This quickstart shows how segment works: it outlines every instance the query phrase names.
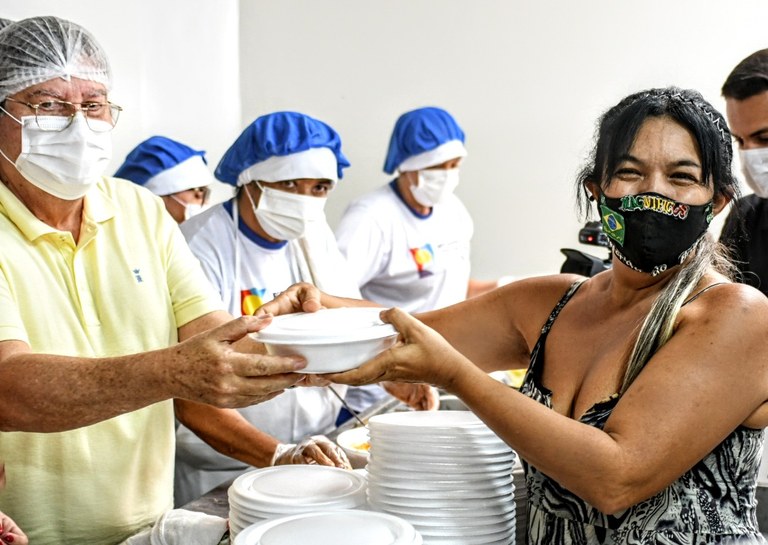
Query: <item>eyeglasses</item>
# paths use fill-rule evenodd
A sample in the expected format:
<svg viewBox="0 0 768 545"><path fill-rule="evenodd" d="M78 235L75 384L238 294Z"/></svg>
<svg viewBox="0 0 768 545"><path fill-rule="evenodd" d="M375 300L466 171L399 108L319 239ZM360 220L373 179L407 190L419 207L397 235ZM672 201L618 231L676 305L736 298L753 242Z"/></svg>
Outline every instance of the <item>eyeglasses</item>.
<svg viewBox="0 0 768 545"><path fill-rule="evenodd" d="M37 127L44 131L53 132L63 131L70 126L77 112L81 111L90 130L97 132L107 132L112 130L117 123L122 107L108 102L92 102L74 103L56 100L50 100L34 104L7 97L6 100L22 104L33 110ZM65 124L49 124L43 118L47 116L67 117L69 121ZM94 121L102 121L105 123L94 123Z"/></svg>

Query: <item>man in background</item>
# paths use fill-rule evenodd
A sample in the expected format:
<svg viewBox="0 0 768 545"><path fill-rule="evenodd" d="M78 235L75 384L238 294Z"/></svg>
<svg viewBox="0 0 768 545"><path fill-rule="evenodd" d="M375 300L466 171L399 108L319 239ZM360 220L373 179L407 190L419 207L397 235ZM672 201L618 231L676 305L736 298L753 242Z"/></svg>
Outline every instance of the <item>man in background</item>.
<svg viewBox="0 0 768 545"><path fill-rule="evenodd" d="M743 276L743 280L768 295L768 48L753 53L741 61L728 76L721 90L726 102L726 114L730 130L737 143L740 161L745 180L753 193L738 200L727 218L722 231L721 240L730 250L732 258Z"/></svg>

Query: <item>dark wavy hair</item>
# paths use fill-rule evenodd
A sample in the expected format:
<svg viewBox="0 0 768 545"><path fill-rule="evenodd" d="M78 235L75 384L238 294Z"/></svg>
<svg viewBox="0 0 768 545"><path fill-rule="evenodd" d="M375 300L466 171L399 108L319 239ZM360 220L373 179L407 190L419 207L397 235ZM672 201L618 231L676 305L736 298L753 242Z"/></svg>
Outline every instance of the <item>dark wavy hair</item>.
<svg viewBox="0 0 768 545"><path fill-rule="evenodd" d="M602 188L608 183L622 158L628 153L642 124L650 117L668 117L690 130L698 146L702 164L702 179L706 181L712 179L715 193L724 195L731 199L738 196L738 183L732 171L733 152L730 132L723 116L696 91L673 87L646 90L630 95L604 113L598 121L595 138L595 144L587 164L578 174L576 182L579 212L589 216L588 194L585 189L585 182L597 183Z"/></svg>
<svg viewBox="0 0 768 545"><path fill-rule="evenodd" d="M733 153L730 132L722 115L716 110L696 91L671 87L644 91L628 96L604 114L598 122L596 141L589 164L582 170L577 179L580 211L589 210L585 182L597 183L602 189L609 182L621 158L628 153L642 124L650 117L668 117L690 130L698 145L702 166L702 180L706 183L712 180L715 193L734 198L738 193L737 181L732 172ZM639 329L633 348L629 355L620 392L626 391L650 359L672 337L679 311L706 273L713 267L729 277L734 269L726 258L721 245L715 241L710 233L706 233L693 246L690 258L684 262L661 290Z"/></svg>

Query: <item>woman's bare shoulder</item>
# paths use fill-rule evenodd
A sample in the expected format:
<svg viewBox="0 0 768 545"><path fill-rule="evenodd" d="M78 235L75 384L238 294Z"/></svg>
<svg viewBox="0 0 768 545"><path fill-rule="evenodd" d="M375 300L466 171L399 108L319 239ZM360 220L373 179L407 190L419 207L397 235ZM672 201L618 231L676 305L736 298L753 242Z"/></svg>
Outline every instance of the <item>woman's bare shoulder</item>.
<svg viewBox="0 0 768 545"><path fill-rule="evenodd" d="M705 276L684 303L683 310L688 310L693 313L698 312L709 312L713 311L738 314L746 312L753 313L768 312L768 297L757 289L749 285L730 281L716 275Z"/></svg>
<svg viewBox="0 0 768 545"><path fill-rule="evenodd" d="M530 342L537 335L547 318L558 303L574 283L588 280L584 277L571 274L558 274L525 278L506 285L494 290L495 293L486 294L491 301L487 308L494 308L497 315L503 317L505 322L515 325L526 337Z"/></svg>
<svg viewBox="0 0 768 545"><path fill-rule="evenodd" d="M763 334L768 323L768 298L760 291L749 285L717 279L713 282L705 277L687 299L680 310L677 328L689 326L712 328L724 334L736 335L743 338L750 343L757 342L765 344L768 350L768 336Z"/></svg>
<svg viewBox="0 0 768 545"><path fill-rule="evenodd" d="M586 277L573 274L552 274L554 275L535 276L523 278L497 289L501 293L516 294L534 299L549 299L554 296L561 297L568 289L572 285L576 282L587 280Z"/></svg>

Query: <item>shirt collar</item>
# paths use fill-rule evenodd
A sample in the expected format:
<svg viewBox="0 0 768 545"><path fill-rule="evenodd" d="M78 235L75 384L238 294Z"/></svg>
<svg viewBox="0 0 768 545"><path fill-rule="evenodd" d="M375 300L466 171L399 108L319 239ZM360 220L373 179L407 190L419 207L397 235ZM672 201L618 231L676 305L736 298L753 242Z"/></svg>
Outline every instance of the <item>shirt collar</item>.
<svg viewBox="0 0 768 545"><path fill-rule="evenodd" d="M58 233L58 230L38 219L24 203L20 201L14 193L4 184L0 183L0 207L5 215L9 218L29 241L33 241L42 236L53 233ZM83 217L83 225L102 223L114 217L117 209L113 200L107 196L104 190L106 179L102 178L88 193L84 198Z"/></svg>

